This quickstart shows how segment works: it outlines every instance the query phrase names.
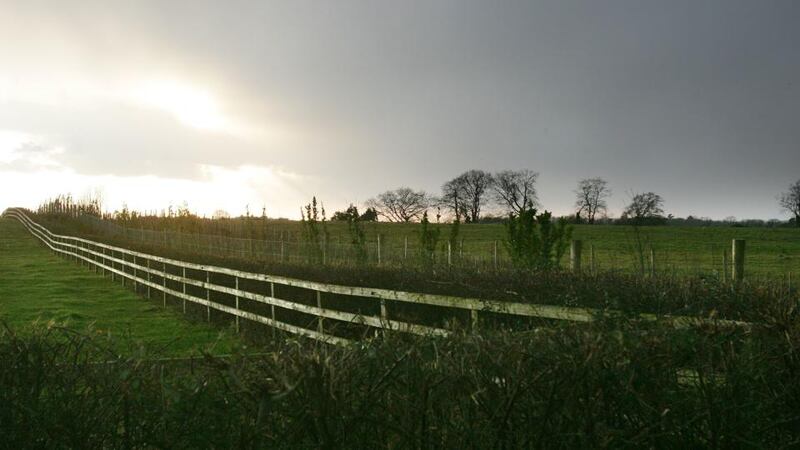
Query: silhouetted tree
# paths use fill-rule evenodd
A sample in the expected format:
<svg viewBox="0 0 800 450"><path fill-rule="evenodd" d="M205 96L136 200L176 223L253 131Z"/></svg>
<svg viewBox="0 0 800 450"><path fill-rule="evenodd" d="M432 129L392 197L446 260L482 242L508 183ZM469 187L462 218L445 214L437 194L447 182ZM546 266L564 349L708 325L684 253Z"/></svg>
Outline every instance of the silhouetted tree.
<svg viewBox="0 0 800 450"><path fill-rule="evenodd" d="M779 203L783 210L794 215L794 223L796 227L800 227L800 180L797 180L796 182L790 185L788 190L779 196Z"/></svg>
<svg viewBox="0 0 800 450"><path fill-rule="evenodd" d="M622 218L631 220L638 224L653 219L662 218L664 212L663 208L664 202L663 198L659 195L652 192L636 194L632 197L631 203L623 210Z"/></svg>
<svg viewBox="0 0 800 450"><path fill-rule="evenodd" d="M492 186L495 201L508 210L508 212L517 214L526 209L538 206L538 200L535 186L539 173L524 168L523 170L507 170L499 172L494 175L494 182Z"/></svg>
<svg viewBox="0 0 800 450"><path fill-rule="evenodd" d="M430 202L429 196L423 191L415 191L407 187L402 187L397 189L384 192L366 202L366 205L376 211L379 216L383 217L392 222L409 222L421 218L423 213L428 209Z"/></svg>
<svg viewBox="0 0 800 450"><path fill-rule="evenodd" d="M373 208L367 208L363 214L361 215L359 219L363 222L374 222L378 220L378 215L377 211Z"/></svg>
<svg viewBox="0 0 800 450"><path fill-rule="evenodd" d="M466 222L475 222L479 220L482 209L486 202L486 194L494 183L494 177L488 172L481 170L470 170L443 184L442 204L452 211L459 220L462 216Z"/></svg>
<svg viewBox="0 0 800 450"><path fill-rule="evenodd" d="M576 192L576 201L575 205L577 209L576 218L585 217L589 224L594 224L597 213L605 213L607 209L606 199L610 196L611 191L606 180L599 178L589 178L580 180Z"/></svg>

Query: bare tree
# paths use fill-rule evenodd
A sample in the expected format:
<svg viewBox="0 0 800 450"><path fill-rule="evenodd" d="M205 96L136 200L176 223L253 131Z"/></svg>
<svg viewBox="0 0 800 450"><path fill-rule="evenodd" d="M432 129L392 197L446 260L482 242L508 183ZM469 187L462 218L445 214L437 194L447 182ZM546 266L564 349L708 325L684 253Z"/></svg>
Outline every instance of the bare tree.
<svg viewBox="0 0 800 450"><path fill-rule="evenodd" d="M445 183L442 187L442 195L437 200L437 206L442 207L452 212L456 221L461 222L464 218L468 216L467 208L466 191L464 184L464 178L460 176Z"/></svg>
<svg viewBox="0 0 800 450"><path fill-rule="evenodd" d="M442 205L453 211L457 218L464 217L466 222L475 222L479 220L482 209L486 202L486 193L494 185L494 177L488 172L481 170L469 170L443 185Z"/></svg>
<svg viewBox="0 0 800 450"><path fill-rule="evenodd" d="M790 185L788 191L781 193L778 199L782 209L789 213L794 215L795 225L796 227L800 227L800 179Z"/></svg>
<svg viewBox="0 0 800 450"><path fill-rule="evenodd" d="M531 170L524 169L522 170L507 170L499 172L494 176L493 190L495 201L512 212L517 214L524 210L534 207L538 205L538 199L535 184L539 174Z"/></svg>
<svg viewBox="0 0 800 450"><path fill-rule="evenodd" d="M661 217L664 212L663 208L664 202L663 198L659 195L652 192L647 192L634 195L630 204L623 210L622 218L630 218L639 221L645 219L649 219Z"/></svg>
<svg viewBox="0 0 800 450"><path fill-rule="evenodd" d="M606 199L611 195L611 191L608 186L608 182L602 178L597 177L595 178L589 178L580 180L576 192L576 198L575 207L578 209L576 214L579 218L583 213L589 224L594 224L597 213L605 213L607 209Z"/></svg>
<svg viewBox="0 0 800 450"><path fill-rule="evenodd" d="M375 198L370 199L366 202L366 206L375 210L379 216L381 216L392 222L409 222L420 218L424 212L428 209L430 202L429 196L423 191L415 191L407 187L401 187L394 190L387 191L380 194Z"/></svg>

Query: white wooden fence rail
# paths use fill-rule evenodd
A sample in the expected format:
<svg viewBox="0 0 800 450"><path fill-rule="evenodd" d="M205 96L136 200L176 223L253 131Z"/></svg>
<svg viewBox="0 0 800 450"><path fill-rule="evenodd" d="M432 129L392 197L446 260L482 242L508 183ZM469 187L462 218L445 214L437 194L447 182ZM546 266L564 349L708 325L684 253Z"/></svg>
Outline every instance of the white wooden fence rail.
<svg viewBox="0 0 800 450"><path fill-rule="evenodd" d="M213 309L234 315L238 327L239 317L250 320L292 333L335 344L348 344L350 340L324 332L323 318L366 325L378 328L427 335L445 335L449 332L444 329L392 319L387 301L426 305L469 311L473 325L477 325L480 312L498 313L535 318L588 322L600 315L616 314L616 311L488 300L407 292L373 288L343 286L236 270L217 266L199 264L151 255L76 237L55 234L31 219L23 209L11 208L4 215L18 219L24 227L53 251L75 259L104 272L120 276L123 284L127 281L147 287L148 297L153 289L161 292L165 303L167 294L182 300L184 313L187 301L205 306L208 314ZM336 310L322 307L322 293L375 299L380 307L380 316L372 316ZM679 316L668 316L640 313L639 318L646 320L664 320L679 328L712 322L721 325L748 326L746 322ZM275 297L275 284L311 290L317 292L317 305L312 306ZM316 329L309 329L275 319L275 306L318 317ZM250 300L272 306L270 317L239 309L239 299ZM239 288L240 279L270 283L270 295L264 295ZM233 307L211 301L210 295L212 291L234 296L237 304ZM212 283L209 278L212 273L235 277L235 288ZM187 284L207 290L205 299L186 293ZM205 281L185 276L187 269L206 273ZM175 290L166 285L167 280L181 283L181 290ZM182 275L169 273L168 266L180 269ZM161 278L161 284L151 281L152 275Z"/></svg>

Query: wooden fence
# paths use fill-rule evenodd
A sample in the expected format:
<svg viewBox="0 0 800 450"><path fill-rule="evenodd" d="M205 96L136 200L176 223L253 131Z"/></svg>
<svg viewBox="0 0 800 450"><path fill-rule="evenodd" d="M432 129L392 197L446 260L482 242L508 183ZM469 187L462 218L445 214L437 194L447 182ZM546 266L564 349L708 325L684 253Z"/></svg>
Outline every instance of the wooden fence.
<svg viewBox="0 0 800 450"><path fill-rule="evenodd" d="M406 332L424 335L446 335L450 332L444 328L403 320L392 313L393 307L410 304L444 309L453 312L467 313L473 328L477 327L482 315L488 313L530 318L589 322L601 315L612 315L618 312L597 309L488 300L416 293L375 288L343 286L236 270L217 266L199 264L152 255L76 237L55 234L33 221L23 209L11 208L3 214L19 220L26 229L54 252L77 261L120 280L123 285L128 281L135 286L146 287L147 295L152 298L152 291L160 292L166 307L167 296L180 299L186 312L186 301L204 306L209 320L212 309L233 316L238 330L240 319L245 319L291 333L334 344L348 344L352 339L336 334L336 326L326 326L326 321L343 324L355 324L379 329ZM639 314L641 320L662 320L678 327L692 326L711 322L722 325L749 326L746 322L679 316ZM367 304L376 314L340 310L326 305L326 295L348 297ZM276 286L290 287L313 291L316 297L316 305L276 297ZM302 326L276 318L276 309L292 311L314 317L310 326ZM269 287L269 296L241 286L244 280L267 283ZM243 302L254 302L268 306L269 314L248 311ZM212 292L230 295L235 300L231 306L211 299ZM226 278L233 287L213 282L211 276ZM187 291L187 286L201 289L206 294L202 297Z"/></svg>

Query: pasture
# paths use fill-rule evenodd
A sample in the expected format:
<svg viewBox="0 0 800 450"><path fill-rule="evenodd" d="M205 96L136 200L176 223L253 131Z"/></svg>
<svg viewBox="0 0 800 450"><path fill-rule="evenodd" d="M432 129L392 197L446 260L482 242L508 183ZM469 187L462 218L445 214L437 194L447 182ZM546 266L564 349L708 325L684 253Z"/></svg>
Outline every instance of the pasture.
<svg viewBox="0 0 800 450"><path fill-rule="evenodd" d="M188 355L202 350L217 353L229 353L241 342L232 333L198 321L190 321L171 310L163 309L154 301L148 301L128 290L121 289L119 284L56 256L41 245L16 219L0 218L0 321L17 331L23 331L35 324L68 328L80 333L89 332L108 339L117 345L136 350L140 345L164 355Z"/></svg>
<svg viewBox="0 0 800 450"><path fill-rule="evenodd" d="M800 276L800 229L790 227L670 226L574 225L573 238L583 241L582 267L597 271L650 272L654 262L655 272L665 275L699 276L722 278L726 255L730 261L732 239L743 239L747 241L746 274L752 278L786 280ZM304 240L302 222L296 221L249 218L212 220L192 217L170 218L144 217L129 221L100 220L88 217L48 222L46 214L40 219L54 230L93 236L109 236L196 252L281 262L302 262L308 260L309 246ZM488 269L509 267L510 262L505 244L506 230L504 224L461 224L457 235L452 239L452 224L430 224L431 230L438 230L439 238L433 257L437 264ZM393 266L412 265L419 261L419 224L409 223L364 222L368 263ZM352 264L355 259L347 224L340 222L327 222L326 262L337 264ZM569 260L565 256L560 263L566 268Z"/></svg>
<svg viewBox="0 0 800 450"><path fill-rule="evenodd" d="M795 376L800 367L797 289L782 283L723 283L712 279L652 278L613 272L590 276L565 272L504 274L471 272L465 267L463 271L446 271L427 286L456 290L496 278L497 294L512 287L529 302L621 308L625 314L599 315L592 321L545 320L519 327L485 323L479 328L454 330L445 336L418 336L400 331L364 335L356 342L335 346L278 332L259 346L259 355L244 355L234 344L232 358L207 357L194 366L151 358L153 347L103 365L95 363L121 350L102 334L75 335L70 328L38 325L0 330L0 402L0 431L9 445L121 447L369 448L490 447L566 448L607 446L684 447L792 446L800 443L796 427L800 396ZM38 281L66 277L67 281L91 288L94 282L108 288L83 297L87 306L64 302L60 293L41 307L52 311L74 310L107 327L140 329L123 319L128 313L157 329L171 328L175 334L195 332L181 315L162 310L87 266L52 256L14 219L0 221L3 237L3 268L15 276L3 279L2 301L12 306L4 314L26 323L35 315L12 298L27 298L31 304L57 289L45 281L37 293ZM373 283L413 285L414 279L386 276L403 268L356 268L318 267L328 276ZM679 312L704 317L696 326L676 326L668 320L641 321L635 311ZM136 278L136 273L120 268L132 262L83 244L74 249L96 261L117 257L116 271ZM193 254L208 264L253 265L252 260ZM739 325L717 320L719 316L750 321ZM126 308L135 304L148 305L140 314ZM291 270L275 263L260 270ZM418 283L434 273L418 273ZM295 266L295 277L309 267ZM214 321L228 330L230 322ZM5 283L16 278L30 283Z"/></svg>

